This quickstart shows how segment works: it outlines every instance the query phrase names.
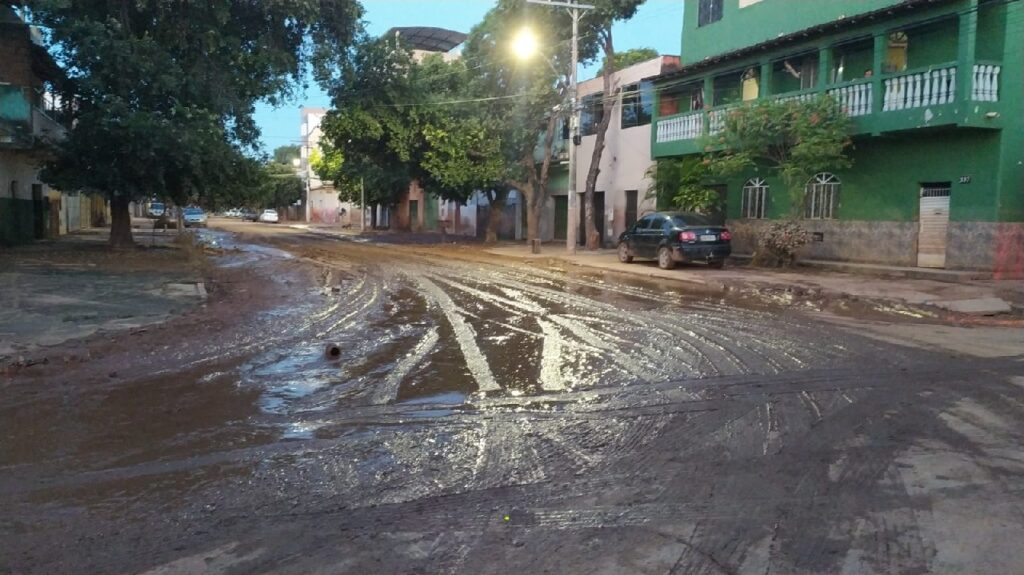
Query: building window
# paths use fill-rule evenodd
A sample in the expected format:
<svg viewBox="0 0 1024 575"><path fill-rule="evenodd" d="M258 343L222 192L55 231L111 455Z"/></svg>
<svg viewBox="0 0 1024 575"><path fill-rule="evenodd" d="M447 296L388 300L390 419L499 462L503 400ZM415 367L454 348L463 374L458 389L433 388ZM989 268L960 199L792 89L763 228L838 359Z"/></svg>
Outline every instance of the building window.
<svg viewBox="0 0 1024 575"><path fill-rule="evenodd" d="M805 219L833 219L841 185L840 179L829 173L820 173L810 180L805 189Z"/></svg>
<svg viewBox="0 0 1024 575"><path fill-rule="evenodd" d="M819 62L817 53L792 56L775 62L773 67L771 94L781 94L814 88L818 84Z"/></svg>
<svg viewBox="0 0 1024 575"><path fill-rule="evenodd" d="M582 110L580 122L580 126L581 136L588 136L596 134L597 129L604 116L604 111L603 94L599 93L586 96L581 99L581 104Z"/></svg>
<svg viewBox="0 0 1024 575"><path fill-rule="evenodd" d="M650 124L652 120L654 104L654 92L652 83L646 81L628 86L623 89L621 116L621 129L630 128Z"/></svg>
<svg viewBox="0 0 1024 575"><path fill-rule="evenodd" d="M763 178L754 178L747 181L743 188L741 212L743 218L756 219L763 219L765 216L769 187Z"/></svg>
<svg viewBox="0 0 1024 575"><path fill-rule="evenodd" d="M897 73L905 71L908 65L909 38L906 32L898 31L889 34L887 44L887 48L885 66L885 72L890 73Z"/></svg>
<svg viewBox="0 0 1024 575"><path fill-rule="evenodd" d="M698 26L704 26L718 21L722 19L723 9L723 0L699 0L698 11Z"/></svg>
<svg viewBox="0 0 1024 575"><path fill-rule="evenodd" d="M680 88L672 88L661 94L659 109L659 116L664 117L687 112L702 110L704 106L703 95L703 83L694 83Z"/></svg>

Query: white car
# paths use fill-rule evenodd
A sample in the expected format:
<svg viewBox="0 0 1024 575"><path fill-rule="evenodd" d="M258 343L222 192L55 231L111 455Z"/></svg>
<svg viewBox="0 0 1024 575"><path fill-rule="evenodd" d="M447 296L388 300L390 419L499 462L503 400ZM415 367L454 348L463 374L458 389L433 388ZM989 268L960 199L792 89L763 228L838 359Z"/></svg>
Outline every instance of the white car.
<svg viewBox="0 0 1024 575"><path fill-rule="evenodd" d="M227 210L224 214L224 216L230 218L237 218L241 217L241 210L238 208L234 208Z"/></svg>
<svg viewBox="0 0 1024 575"><path fill-rule="evenodd" d="M277 211L273 209L265 209L260 214L258 218L258 222L269 223L279 223L279 217Z"/></svg>
<svg viewBox="0 0 1024 575"><path fill-rule="evenodd" d="M207 216L202 209L193 207L183 209L183 219L185 227L207 227Z"/></svg>

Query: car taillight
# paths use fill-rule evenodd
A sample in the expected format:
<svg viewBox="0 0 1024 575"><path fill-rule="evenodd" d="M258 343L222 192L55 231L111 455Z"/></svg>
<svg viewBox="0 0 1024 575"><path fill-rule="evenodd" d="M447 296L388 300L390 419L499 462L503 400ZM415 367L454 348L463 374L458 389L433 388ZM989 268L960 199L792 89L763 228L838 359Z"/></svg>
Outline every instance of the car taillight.
<svg viewBox="0 0 1024 575"><path fill-rule="evenodd" d="M696 241L697 237L695 233L690 231L685 231L680 233L679 240L685 242L689 241L690 242Z"/></svg>
<svg viewBox="0 0 1024 575"><path fill-rule="evenodd" d="M731 234L732 233L727 230L725 230L721 232L719 237L721 241L731 241Z"/></svg>

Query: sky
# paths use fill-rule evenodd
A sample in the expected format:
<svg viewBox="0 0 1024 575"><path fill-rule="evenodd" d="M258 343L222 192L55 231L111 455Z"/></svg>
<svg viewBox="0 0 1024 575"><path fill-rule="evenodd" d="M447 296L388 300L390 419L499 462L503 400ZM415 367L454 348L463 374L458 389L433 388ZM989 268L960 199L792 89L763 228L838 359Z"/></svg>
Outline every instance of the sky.
<svg viewBox="0 0 1024 575"><path fill-rule="evenodd" d="M396 26L436 26L467 33L495 3L487 0L361 0L365 9L368 31L373 35L379 35ZM683 4L683 0L646 0L632 20L618 23L613 30L616 52L632 48L650 47L665 55L678 55L680 50ZM298 143L300 135L300 108L305 106L330 108L330 99L314 83L304 95L289 103L276 109L266 105L258 105L255 118L261 129L264 148L269 153L276 147ZM599 62L580 69L580 81L596 76Z"/></svg>

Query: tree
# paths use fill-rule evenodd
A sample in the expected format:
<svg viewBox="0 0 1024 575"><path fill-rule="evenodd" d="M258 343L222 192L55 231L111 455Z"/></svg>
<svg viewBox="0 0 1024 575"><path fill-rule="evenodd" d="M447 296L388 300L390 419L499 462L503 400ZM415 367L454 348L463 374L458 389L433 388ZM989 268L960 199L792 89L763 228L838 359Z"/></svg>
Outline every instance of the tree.
<svg viewBox="0 0 1024 575"><path fill-rule="evenodd" d="M302 198L304 186L302 181L291 166L274 162L269 162L262 166L259 175L258 195L253 199L256 203L255 207L259 208L270 207L277 208L290 206Z"/></svg>
<svg viewBox="0 0 1024 575"><path fill-rule="evenodd" d="M652 48L633 48L625 51L615 53L613 60L613 69L617 72L629 67L658 57L660 52ZM602 70L607 66L607 57L602 58Z"/></svg>
<svg viewBox="0 0 1024 575"><path fill-rule="evenodd" d="M588 11L583 27L589 31L589 37L596 39L604 58L602 69L603 89L602 95L604 112L595 133L595 144L585 184L584 197L585 245L588 250L598 249L601 245L601 239L596 226L597 215L594 208L594 198L607 131L613 116L612 112L621 92L621 86L613 86L612 77L615 71L616 56L614 49L612 29L614 22L631 18L644 0L599 0L594 3L595 9Z"/></svg>
<svg viewBox="0 0 1024 575"><path fill-rule="evenodd" d="M300 158L300 145L287 145L275 148L272 154L274 162L281 164L291 165L292 161Z"/></svg>
<svg viewBox="0 0 1024 575"><path fill-rule="evenodd" d="M418 173L416 142L422 137L415 111L417 96L411 77L415 64L409 51L387 38L373 38L364 34L360 36L342 63L336 76L328 79L325 86L332 95L333 109L328 112L321 125L324 135L321 144L334 161L324 166L320 177L333 180L342 200L360 201L360 191L365 188L367 204L393 206ZM376 211L372 211L371 225L376 226Z"/></svg>
<svg viewBox="0 0 1024 575"><path fill-rule="evenodd" d="M132 245L128 206L130 200L156 196L180 204L217 195L226 181L237 181L253 173L245 154L254 151L259 132L252 117L255 101L264 100L274 105L287 98L310 64L320 73L337 54L344 53L358 27L362 7L353 0L315 0L308 2L237 2L226 0L187 3L112 1L29 0L27 4L35 20L45 27L55 55L67 71L77 104L75 123L66 140L58 144L43 174L50 183L66 188L110 195L112 211L111 246Z"/></svg>
<svg viewBox="0 0 1024 575"><path fill-rule="evenodd" d="M701 162L709 175L722 177L748 170L763 170L781 179L789 195L789 221L773 224L759 241L755 261L788 264L794 261L796 250L808 241L808 234L796 221L804 213L806 198L806 183L817 173L848 168L853 164L847 153L852 146L850 135L851 121L839 103L827 95L808 101L764 101L752 106L741 106L727 112L722 131L705 142L706 155Z"/></svg>
<svg viewBox="0 0 1024 575"><path fill-rule="evenodd" d="M508 191L514 189L521 193L526 201L528 242L539 238L540 214L549 196L548 183L555 137L560 118L564 116L570 67L568 50L571 26L565 12L536 8L527 13L525 0L500 0L470 32L463 53L464 59L478 63L469 83L470 97L476 101L481 127L486 131L488 139L497 143L503 167L500 185L493 186L491 214L499 214ZM545 56L551 66L539 61L523 63L516 60L510 49L514 35L527 23L548 50ZM544 15L527 21L523 15ZM585 59L594 52L580 51Z"/></svg>
<svg viewBox="0 0 1024 575"><path fill-rule="evenodd" d="M694 156L661 159L650 167L645 174L651 181L646 196L656 198L656 205L661 208L670 206L677 209L702 213L711 213L720 203L719 194L709 186L712 175L708 165L703 162L702 158Z"/></svg>
<svg viewBox="0 0 1024 575"><path fill-rule="evenodd" d="M828 95L807 101L764 101L751 106L742 106L732 109L726 114L723 130L704 141L706 154L703 160L709 174L720 177L735 174L749 169L762 170L783 180L790 199L790 218L799 218L804 210L804 195L806 182L817 173L848 168L853 164L847 152L853 144L850 135L851 121L839 103Z"/></svg>

